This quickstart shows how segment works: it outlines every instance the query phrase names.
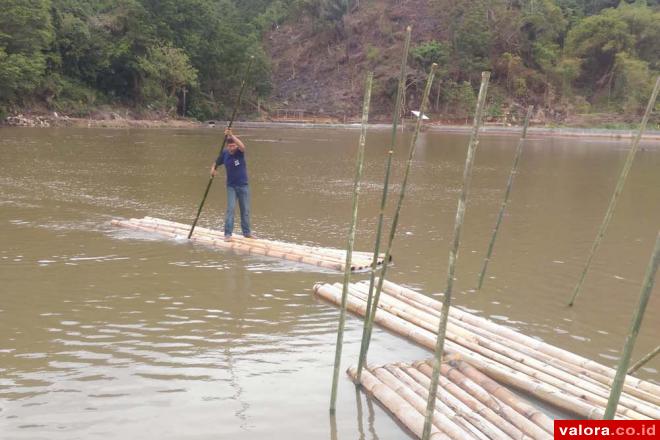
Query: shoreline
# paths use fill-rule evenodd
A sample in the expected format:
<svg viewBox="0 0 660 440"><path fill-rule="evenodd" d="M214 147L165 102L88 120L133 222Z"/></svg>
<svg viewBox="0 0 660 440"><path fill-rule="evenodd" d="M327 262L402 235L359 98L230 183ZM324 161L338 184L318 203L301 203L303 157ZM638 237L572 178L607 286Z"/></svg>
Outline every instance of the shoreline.
<svg viewBox="0 0 660 440"><path fill-rule="evenodd" d="M226 125L228 121L215 121L203 122L187 119L158 119L154 120L117 118L109 119L98 119L72 118L65 116L28 116L19 115L6 118L0 127L66 128L102 128L135 129L151 128L164 129L182 129L221 128ZM598 128L548 127L529 127L528 134L546 137L563 137L626 140L633 139L637 134L637 130L604 129ZM234 127L247 128L285 128L308 129L360 129L360 123L307 122L273 121L234 121ZM472 128L470 125L454 125L429 122L422 127L425 132L441 133L469 134ZM511 136L520 134L522 127L513 126L490 125L486 124L481 127L481 134ZM660 143L660 130L646 130L641 140L647 142ZM391 125L382 123L369 124L369 129L391 129ZM410 121L401 129L411 129Z"/></svg>

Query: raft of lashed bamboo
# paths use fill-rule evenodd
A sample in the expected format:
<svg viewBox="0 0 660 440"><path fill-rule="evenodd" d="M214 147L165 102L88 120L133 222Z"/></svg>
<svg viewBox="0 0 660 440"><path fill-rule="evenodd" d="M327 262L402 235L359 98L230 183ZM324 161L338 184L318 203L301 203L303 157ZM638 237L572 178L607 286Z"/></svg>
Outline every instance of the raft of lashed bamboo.
<svg viewBox="0 0 660 440"><path fill-rule="evenodd" d="M231 241L225 241L223 232L197 226L191 238L191 241L223 249L229 249L248 254L266 256L318 266L343 272L346 265L346 250L308 246L270 240L246 238L240 235L233 235ZM114 219L111 223L116 226L142 231L155 233L170 238L184 238L188 236L190 225L170 221L151 217L145 217L141 219L133 218L129 220ZM372 254L365 252L357 252L353 251L351 261L351 271L357 272L369 269L372 263ZM382 255L378 260L378 266L383 263Z"/></svg>
<svg viewBox="0 0 660 440"><path fill-rule="evenodd" d="M552 439L553 421L524 400L465 362L455 357L443 363L436 400L431 438L442 439ZM368 365L362 373L360 384L404 425L417 436L421 437L432 371L431 365L421 360L411 365L400 363L378 366ZM357 368L352 367L346 372L357 382Z"/></svg>
<svg viewBox="0 0 660 440"><path fill-rule="evenodd" d="M603 417L611 383L615 373L613 369L525 335L505 326L452 307L450 313L447 330L446 353L458 355L465 361L483 373L503 384L513 387L562 410L583 418L598 419ZM441 305L439 301L410 289L385 281L375 321L385 328L408 338L430 350L434 349ZM617 419L660 419L660 386L628 375L617 411ZM364 316L368 287L364 281L350 285L347 306L349 311ZM337 305L340 301L341 285L317 284L314 289L317 295Z"/></svg>

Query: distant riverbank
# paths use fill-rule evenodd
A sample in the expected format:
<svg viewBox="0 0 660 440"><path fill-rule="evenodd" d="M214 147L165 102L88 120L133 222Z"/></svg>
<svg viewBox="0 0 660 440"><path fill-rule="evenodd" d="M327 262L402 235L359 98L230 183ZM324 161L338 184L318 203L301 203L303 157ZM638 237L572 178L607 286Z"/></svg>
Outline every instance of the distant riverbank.
<svg viewBox="0 0 660 440"><path fill-rule="evenodd" d="M74 118L53 113L46 115L26 115L20 114L6 118L3 125L10 126L39 127L108 128L220 128L226 126L227 121L212 121L202 122L190 119L176 118L148 119L136 119L123 117L116 113L110 113L103 118ZM637 134L637 130L560 127L548 127L538 126L529 128L529 135L556 137L602 138L615 139L633 139ZM270 128L283 127L304 129L309 128L325 128L356 129L360 128L360 123L342 123L326 122L322 123L267 121L236 121L233 126L248 128ZM450 125L430 122L425 124L424 130L435 132L454 133L470 133L471 125ZM481 133L496 135L515 135L520 133L521 127L484 124ZM660 142L660 130L646 130L643 137L643 141ZM387 129L392 127L388 124L376 123L368 127L375 129ZM414 121L410 120L404 125L404 129L413 129Z"/></svg>

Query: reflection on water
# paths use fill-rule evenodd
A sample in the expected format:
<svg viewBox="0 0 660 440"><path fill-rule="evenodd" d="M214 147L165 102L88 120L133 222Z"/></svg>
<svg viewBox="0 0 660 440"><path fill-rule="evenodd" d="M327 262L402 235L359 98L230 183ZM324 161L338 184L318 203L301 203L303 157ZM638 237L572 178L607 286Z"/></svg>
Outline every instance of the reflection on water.
<svg viewBox="0 0 660 440"><path fill-rule="evenodd" d="M4 439L137 438L274 438L401 439L402 430L381 408L356 390L348 378L340 381L336 419L327 421L338 311L311 296L314 282L339 282L342 275L294 263L215 250L180 240L165 240L151 234L115 229L109 223L112 218L153 216L191 223L220 140L217 130L135 130L3 129L0 138L0 430ZM660 147L651 144L639 153L609 230L590 271L582 297L572 310L565 307L611 195L629 143L549 139L532 140L526 147L483 291L473 290L501 200L517 138L497 136L483 138L478 151L456 277L457 305L612 366L616 363L660 222ZM252 189L255 231L262 237L337 248L345 245L358 130L244 130ZM394 248L394 264L389 271L392 280L435 295L443 290L449 246L465 156L466 136L422 133ZM377 217L389 130L369 131L356 249L371 250ZM428 353L393 335L375 329L369 360L379 363L420 359ZM635 358L655 347L660 324L657 294L651 299L635 352ZM225 198L221 180L216 179L199 224L219 228ZM347 322L342 370L357 359L362 322L352 317ZM406 158L405 147L395 153L392 194L395 201ZM650 362L638 376L659 382L658 363Z"/></svg>

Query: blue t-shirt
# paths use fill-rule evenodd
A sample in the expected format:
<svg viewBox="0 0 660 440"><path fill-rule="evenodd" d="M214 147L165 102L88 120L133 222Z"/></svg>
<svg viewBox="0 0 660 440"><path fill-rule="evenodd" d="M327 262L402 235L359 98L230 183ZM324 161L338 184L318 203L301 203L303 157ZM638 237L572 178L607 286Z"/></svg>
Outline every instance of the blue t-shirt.
<svg viewBox="0 0 660 440"><path fill-rule="evenodd" d="M243 186L248 184L247 168L246 165L244 152L237 149L234 154L230 154L227 150L223 150L221 155L216 161L216 166L224 165L226 169L227 179L227 186Z"/></svg>

